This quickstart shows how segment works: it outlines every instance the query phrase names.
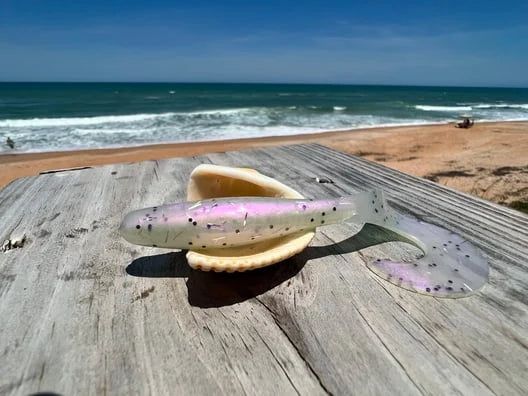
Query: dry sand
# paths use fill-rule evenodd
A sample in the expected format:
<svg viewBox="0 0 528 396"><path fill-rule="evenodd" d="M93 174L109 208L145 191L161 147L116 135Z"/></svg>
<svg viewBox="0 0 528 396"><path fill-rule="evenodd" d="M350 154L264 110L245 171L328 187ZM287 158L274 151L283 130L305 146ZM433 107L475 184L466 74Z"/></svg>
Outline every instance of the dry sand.
<svg viewBox="0 0 528 396"><path fill-rule="evenodd" d="M416 176L424 177L455 189L492 201L521 209L528 206L528 122L502 122L498 123L479 123L467 130L455 128L453 124L443 125L379 128L292 136L176 144L165 144L127 148L27 154L0 155L0 188L18 177L36 175L43 171L57 169L108 164L122 162L133 162L182 156L191 156L206 153L305 142L315 142L368 159Z"/></svg>

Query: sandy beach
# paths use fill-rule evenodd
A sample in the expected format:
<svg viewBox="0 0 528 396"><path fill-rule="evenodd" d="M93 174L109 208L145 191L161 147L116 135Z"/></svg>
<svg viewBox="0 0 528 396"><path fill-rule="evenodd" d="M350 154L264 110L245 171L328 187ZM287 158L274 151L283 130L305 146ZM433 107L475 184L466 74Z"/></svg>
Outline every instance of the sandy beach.
<svg viewBox="0 0 528 396"><path fill-rule="evenodd" d="M22 154L8 154L0 156L0 188L17 178L35 175L48 170L150 160L242 149L307 142L315 142L380 163L387 166L419 177L423 177L464 192L498 203L525 210L528 200L528 122L492 122L476 124L473 128L466 130L455 128L453 124L378 128L277 137L171 144L165 144L123 148Z"/></svg>

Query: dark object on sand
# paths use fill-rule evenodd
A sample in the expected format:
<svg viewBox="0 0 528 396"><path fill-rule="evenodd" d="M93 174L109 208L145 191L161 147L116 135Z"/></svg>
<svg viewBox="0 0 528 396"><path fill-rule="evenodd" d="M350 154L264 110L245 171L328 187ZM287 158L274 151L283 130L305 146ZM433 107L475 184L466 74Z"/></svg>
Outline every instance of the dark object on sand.
<svg viewBox="0 0 528 396"><path fill-rule="evenodd" d="M463 121L456 124L456 127L461 128L467 129L472 127L474 123L475 122L468 117L463 117Z"/></svg>
<svg viewBox="0 0 528 396"><path fill-rule="evenodd" d="M15 145L14 141L9 137L7 137L6 142L7 145L12 149L14 149Z"/></svg>

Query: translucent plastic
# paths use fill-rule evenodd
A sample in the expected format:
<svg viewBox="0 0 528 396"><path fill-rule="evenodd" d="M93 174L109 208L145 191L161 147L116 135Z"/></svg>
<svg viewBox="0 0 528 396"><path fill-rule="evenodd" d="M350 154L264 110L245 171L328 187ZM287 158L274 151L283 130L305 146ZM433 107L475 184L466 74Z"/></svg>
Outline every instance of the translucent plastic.
<svg viewBox="0 0 528 396"><path fill-rule="evenodd" d="M365 195L356 196L355 203L362 222L373 224L387 229L397 234L399 240L410 243L418 248L423 252L424 256L411 262L397 262L381 258L376 259L368 264L369 268L379 276L394 284L406 289L433 296L454 298L467 296L484 286L488 280L489 272L489 265L483 252L461 236L443 228L408 217L397 212L390 207L385 200L382 191L377 190Z"/></svg>

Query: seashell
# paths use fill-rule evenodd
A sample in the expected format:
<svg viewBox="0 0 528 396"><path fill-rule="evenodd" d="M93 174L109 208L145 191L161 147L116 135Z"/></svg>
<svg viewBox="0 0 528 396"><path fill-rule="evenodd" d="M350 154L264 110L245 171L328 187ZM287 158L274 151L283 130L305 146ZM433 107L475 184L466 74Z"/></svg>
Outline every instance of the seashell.
<svg viewBox="0 0 528 396"><path fill-rule="evenodd" d="M251 270L268 266L282 261L302 251L309 245L315 234L315 227L297 233L245 246L215 249L189 250L186 256L189 264L192 268L205 271L230 272ZM227 197L251 197L304 198L299 192L270 177L263 175L254 169L202 164L195 168L190 176L187 192L187 201L198 201L204 199Z"/></svg>

